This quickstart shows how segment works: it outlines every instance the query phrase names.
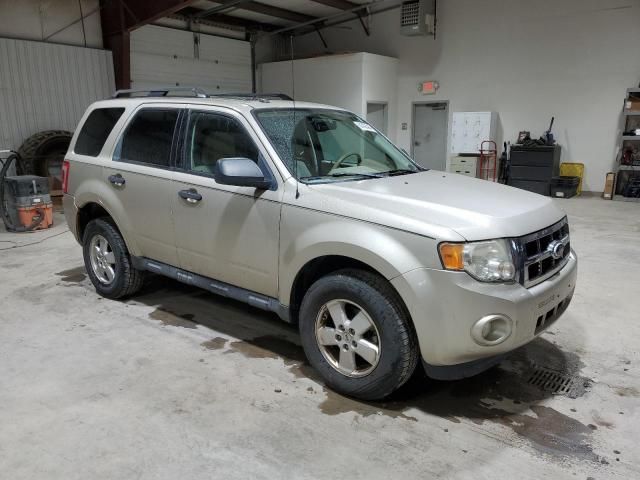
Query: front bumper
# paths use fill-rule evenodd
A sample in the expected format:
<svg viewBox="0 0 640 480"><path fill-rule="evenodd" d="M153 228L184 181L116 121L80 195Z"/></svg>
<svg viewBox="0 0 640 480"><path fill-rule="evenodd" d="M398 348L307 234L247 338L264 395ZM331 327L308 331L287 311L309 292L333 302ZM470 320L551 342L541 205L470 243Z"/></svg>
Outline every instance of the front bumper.
<svg viewBox="0 0 640 480"><path fill-rule="evenodd" d="M427 269L416 269L393 279L392 283L403 299L413 319L423 359L426 364L433 367L460 366L471 362L485 364L483 360L509 352L529 342L551 325L566 309L574 292L577 274L577 257L572 249L568 263L552 277L530 288L526 288L519 284L493 284L476 281L466 273ZM502 343L487 346L478 344L471 335L472 328L479 319L492 314L505 315L513 321L510 335Z"/></svg>

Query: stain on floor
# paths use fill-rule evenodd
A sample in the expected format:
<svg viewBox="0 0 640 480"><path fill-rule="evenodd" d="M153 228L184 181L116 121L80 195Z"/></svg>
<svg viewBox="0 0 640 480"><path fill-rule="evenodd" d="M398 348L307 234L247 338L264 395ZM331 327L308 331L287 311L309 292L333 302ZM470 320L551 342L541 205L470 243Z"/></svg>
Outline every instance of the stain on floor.
<svg viewBox="0 0 640 480"><path fill-rule="evenodd" d="M364 417L375 415L410 421L420 421L419 412L449 420L454 426L464 421L479 425L493 423L509 429L539 453L561 459L572 458L597 463L607 462L593 452L591 439L596 425L586 425L563 413L541 404L555 394L527 383L533 369L540 366L574 378L583 386L574 396L583 396L593 382L579 375L584 366L577 353L563 352L553 343L540 337L514 353L498 366L472 378L449 382L440 382L427 379L422 372L417 372L409 382L385 402L364 402L348 398L324 388L325 398L319 402L318 408L328 416L352 412ZM154 291L139 299L154 305L163 305L150 315L166 324L195 328L195 321L214 330L239 339L228 344L224 354L239 353L249 358L280 359L295 377L306 377L320 384L321 380L307 362L295 328L281 322L273 315L252 309L243 304L178 285L170 290L175 297L167 296L167 291ZM216 349L223 341L213 339L210 346ZM619 394L634 396L635 392L623 390ZM185 318L184 311L195 312L190 318Z"/></svg>
<svg viewBox="0 0 640 480"><path fill-rule="evenodd" d="M7 270L11 270L20 268L24 265L20 264L15 263L11 264L8 264L2 265L2 269L3 268Z"/></svg>
<svg viewBox="0 0 640 480"><path fill-rule="evenodd" d="M539 403L554 394L527 383L528 372L542 362L567 374L576 375L583 366L577 355L566 354L546 340L539 339L514 354L501 365L472 378L451 382L439 382L427 379L421 371L406 385L384 402L364 402L346 397L324 388L326 397L319 405L320 410L327 415L336 415L351 412L364 417L378 415L418 422L417 416L410 414L414 410L440 417L455 423L465 420L481 425L487 422L498 424L510 429L539 452L557 457L572 457L601 464L601 458L593 452L590 440L592 429L571 417ZM308 376L319 382L316 374L306 361L302 347L283 338L271 336L262 336L247 340L231 342L232 349L250 358L280 358L296 376ZM590 380L577 376L582 385L590 385Z"/></svg>
<svg viewBox="0 0 640 480"><path fill-rule="evenodd" d="M86 277L86 272L84 266L79 266L81 267L77 267L56 273L56 275L61 276L61 280L65 282L76 283L82 282Z"/></svg>
<svg viewBox="0 0 640 480"><path fill-rule="evenodd" d="M617 387L615 390L617 394L618 395L624 397L639 397L640 395L640 391L635 387Z"/></svg>
<svg viewBox="0 0 640 480"><path fill-rule="evenodd" d="M270 335L265 335L251 339L235 341L230 344L233 349L249 358L279 358L283 360L284 364L289 366L307 362L302 347L288 340L281 337Z"/></svg>
<svg viewBox="0 0 640 480"><path fill-rule="evenodd" d="M392 418L400 418L412 421L417 421L416 417L410 416L405 414L403 409L396 410L385 408L373 403L368 403L342 396L329 389L323 388L326 395L326 399L320 403L319 407L322 412L328 415L338 415L347 412L351 412L356 413L364 417L375 415L383 415Z"/></svg>
<svg viewBox="0 0 640 480"><path fill-rule="evenodd" d="M201 343L201 347L202 346L210 350L219 350L224 348L228 340L222 337L216 337L212 339Z"/></svg>
<svg viewBox="0 0 640 480"><path fill-rule="evenodd" d="M184 313L180 314L160 307L149 314L149 318L160 321L163 325L194 329L197 328L197 323L193 322L194 315L190 313Z"/></svg>

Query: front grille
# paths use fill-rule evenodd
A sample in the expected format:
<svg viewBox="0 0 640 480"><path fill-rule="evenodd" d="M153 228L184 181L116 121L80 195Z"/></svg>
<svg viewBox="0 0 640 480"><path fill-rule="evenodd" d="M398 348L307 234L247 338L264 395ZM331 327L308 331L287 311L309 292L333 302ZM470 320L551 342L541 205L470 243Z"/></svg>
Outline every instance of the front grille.
<svg viewBox="0 0 640 480"><path fill-rule="evenodd" d="M569 227L566 218L549 227L525 236L518 239L521 253L521 283L526 287L534 286L552 276L566 265L571 251L570 242Z"/></svg>
<svg viewBox="0 0 640 480"><path fill-rule="evenodd" d="M573 294L573 290L568 296L552 308L547 311L544 314L539 316L536 322L535 334L537 335L551 326L564 312L568 307L571 301Z"/></svg>

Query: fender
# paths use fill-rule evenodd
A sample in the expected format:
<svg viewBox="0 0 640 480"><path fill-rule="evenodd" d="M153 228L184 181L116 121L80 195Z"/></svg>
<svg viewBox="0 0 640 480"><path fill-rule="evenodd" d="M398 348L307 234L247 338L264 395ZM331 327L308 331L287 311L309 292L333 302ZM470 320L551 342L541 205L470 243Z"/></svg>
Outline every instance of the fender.
<svg viewBox="0 0 640 480"><path fill-rule="evenodd" d="M81 183L75 193L75 202L78 210L90 203L95 203L101 206L110 216L123 236L128 249L131 255L137 256L142 255L134 236L132 226L129 224L127 215L119 215L114 212L124 211L121 201L112 189L107 186L100 178L88 178Z"/></svg>
<svg viewBox="0 0 640 480"><path fill-rule="evenodd" d="M389 280L415 268L430 266L438 267L437 246L435 240L410 233L361 221L296 207L286 204L283 208L281 228L280 259L280 280L279 299L284 306L289 304L292 287L298 274L308 262L323 256L336 255L352 258L368 265Z"/></svg>

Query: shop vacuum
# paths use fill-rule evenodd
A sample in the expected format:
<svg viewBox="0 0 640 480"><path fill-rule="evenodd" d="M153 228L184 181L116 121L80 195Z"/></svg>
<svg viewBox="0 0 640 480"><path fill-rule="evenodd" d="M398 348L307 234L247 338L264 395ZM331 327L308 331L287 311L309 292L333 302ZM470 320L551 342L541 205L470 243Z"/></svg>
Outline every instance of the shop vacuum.
<svg viewBox="0 0 640 480"><path fill-rule="evenodd" d="M7 176L9 169L14 162L21 162L22 160L16 151L3 152L9 154L0 171L0 214L7 230L13 232L26 232L50 228L53 224L53 211L49 188L48 178L31 175Z"/></svg>

